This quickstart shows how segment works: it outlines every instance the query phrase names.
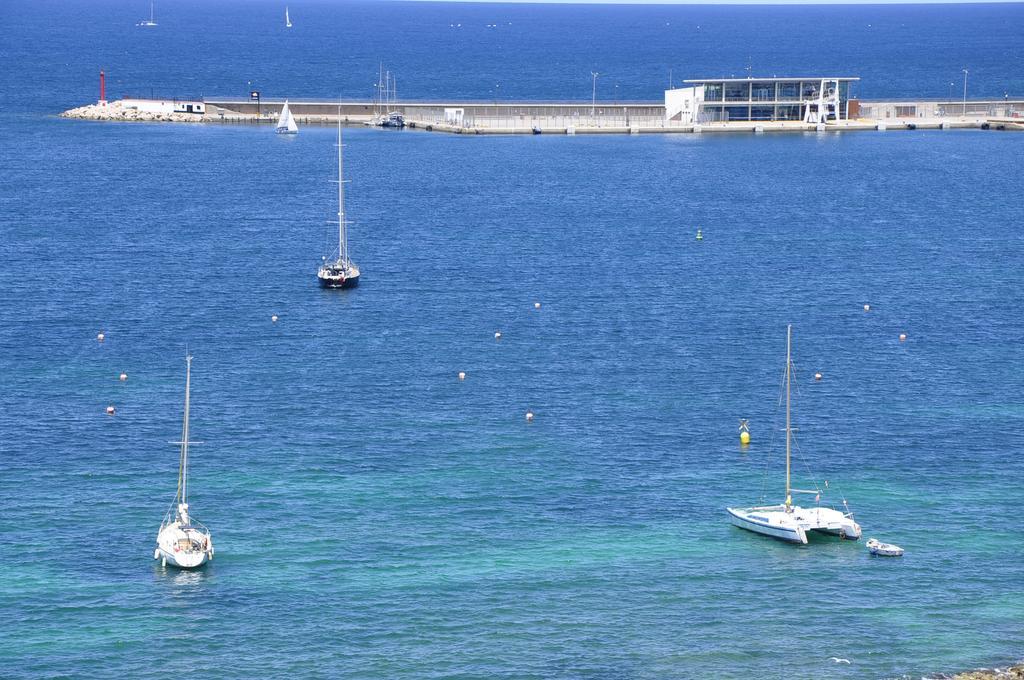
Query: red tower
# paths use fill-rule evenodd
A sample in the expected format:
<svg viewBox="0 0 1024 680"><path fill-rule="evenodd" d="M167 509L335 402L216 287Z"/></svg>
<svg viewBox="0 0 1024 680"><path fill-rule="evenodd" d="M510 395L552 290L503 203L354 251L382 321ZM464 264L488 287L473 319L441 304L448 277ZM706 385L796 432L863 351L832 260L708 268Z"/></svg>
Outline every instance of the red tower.
<svg viewBox="0 0 1024 680"><path fill-rule="evenodd" d="M105 73L101 69L100 74L100 93L99 102L102 106L106 104L105 89Z"/></svg>

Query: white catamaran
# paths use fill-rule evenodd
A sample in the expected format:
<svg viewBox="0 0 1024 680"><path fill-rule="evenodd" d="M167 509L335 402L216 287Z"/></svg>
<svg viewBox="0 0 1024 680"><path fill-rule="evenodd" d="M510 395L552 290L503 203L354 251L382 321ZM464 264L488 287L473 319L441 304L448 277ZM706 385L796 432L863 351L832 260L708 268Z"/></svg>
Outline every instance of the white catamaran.
<svg viewBox="0 0 1024 680"><path fill-rule="evenodd" d="M338 257L334 260L328 260L325 256L317 274L321 286L327 288L349 288L358 285L360 274L359 268L349 257L347 245L347 222L345 214L342 148L341 117L339 111L339 117L337 138L338 158Z"/></svg>
<svg viewBox="0 0 1024 680"><path fill-rule="evenodd" d="M157 539L157 547L154 552L154 559L160 559L163 566L170 565L181 568L196 568L213 559L214 549L210 530L190 516L187 495L188 451L189 443L190 373L192 356L187 356L186 386L183 421L179 467L178 487L176 495L159 529Z"/></svg>
<svg viewBox="0 0 1024 680"><path fill-rule="evenodd" d="M290 111L287 99L282 109L276 128L276 132L279 134L295 134L298 132L298 128Z"/></svg>
<svg viewBox="0 0 1024 680"><path fill-rule="evenodd" d="M787 326L787 359L785 375L786 401L786 477L785 500L782 505L735 508L727 508L732 523L738 527L751 531L787 541L803 544L808 544L808 532L813 531L835 535L855 541L861 537L861 527L855 522L844 499L843 504L846 512L819 505L822 489L808 490L795 489L791 487L791 441L792 437L790 388L792 371L791 352L791 326ZM791 493L804 493L815 494L815 508L805 508L792 504Z"/></svg>

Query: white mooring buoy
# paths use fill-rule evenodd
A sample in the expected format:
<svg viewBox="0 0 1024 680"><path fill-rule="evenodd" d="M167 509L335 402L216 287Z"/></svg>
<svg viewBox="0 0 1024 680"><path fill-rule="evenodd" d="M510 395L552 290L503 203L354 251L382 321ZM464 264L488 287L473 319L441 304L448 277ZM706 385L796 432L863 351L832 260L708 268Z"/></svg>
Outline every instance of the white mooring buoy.
<svg viewBox="0 0 1024 680"><path fill-rule="evenodd" d="M532 411L527 411L525 415L526 421L528 422L532 422L534 418L534 415Z"/></svg>
<svg viewBox="0 0 1024 680"><path fill-rule="evenodd" d="M465 372L461 371L458 374L458 379L461 381L465 380L466 374Z"/></svg>
<svg viewBox="0 0 1024 680"><path fill-rule="evenodd" d="M541 308L541 303L539 302L535 302L534 304L534 308L538 310Z"/></svg>
<svg viewBox="0 0 1024 680"><path fill-rule="evenodd" d="M822 374L820 372L816 372L814 375L814 379L819 382L822 378Z"/></svg>
<svg viewBox="0 0 1024 680"><path fill-rule="evenodd" d="M870 305L868 304L863 305L864 312L869 312L870 310Z"/></svg>
<svg viewBox="0 0 1024 680"><path fill-rule="evenodd" d="M116 411L114 405L110 405L106 407L106 414L109 415L115 415Z"/></svg>
<svg viewBox="0 0 1024 680"><path fill-rule="evenodd" d="M275 324L278 320L278 316L276 315L272 315L271 317L271 321Z"/></svg>
<svg viewBox="0 0 1024 680"><path fill-rule="evenodd" d="M102 342L104 341L105 337L104 333L100 332L97 336L97 340L100 342Z"/></svg>
<svg viewBox="0 0 1024 680"><path fill-rule="evenodd" d="M496 331L498 332L495 332L494 336L496 340L500 340L502 336L502 334L500 331Z"/></svg>
<svg viewBox="0 0 1024 680"><path fill-rule="evenodd" d="M127 381L128 377L126 373L122 372L119 376L119 380L123 382Z"/></svg>
<svg viewBox="0 0 1024 680"><path fill-rule="evenodd" d="M899 341L901 342L905 342L907 338L907 336L905 333L901 333L899 336Z"/></svg>

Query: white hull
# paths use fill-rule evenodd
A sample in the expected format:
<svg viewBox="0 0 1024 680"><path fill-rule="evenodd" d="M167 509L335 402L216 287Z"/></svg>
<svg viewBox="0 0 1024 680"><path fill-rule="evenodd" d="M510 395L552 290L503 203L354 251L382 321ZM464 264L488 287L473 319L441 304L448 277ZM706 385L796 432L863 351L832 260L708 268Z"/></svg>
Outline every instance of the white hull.
<svg viewBox="0 0 1024 680"><path fill-rule="evenodd" d="M160 559L162 564L186 569L200 567L213 558L214 554L214 546L209 532L193 525L182 526L179 520L162 526L157 538L157 547L154 553L154 559Z"/></svg>
<svg viewBox="0 0 1024 680"><path fill-rule="evenodd" d="M808 533L813 531L837 536L850 540L858 540L861 535L861 528L852 518L839 511L828 508L802 508L798 506L792 506L787 510L784 505L747 508L727 508L732 523L739 528L793 543L808 544Z"/></svg>
<svg viewBox="0 0 1024 680"><path fill-rule="evenodd" d="M183 569L191 569L200 567L212 560L213 556L212 551L188 553L170 553L158 548L155 558L162 560L162 565L167 565Z"/></svg>
<svg viewBox="0 0 1024 680"><path fill-rule="evenodd" d="M874 539L869 539L866 544L866 546L872 555L883 556L902 556L904 553L904 549L898 546L892 544L882 543Z"/></svg>

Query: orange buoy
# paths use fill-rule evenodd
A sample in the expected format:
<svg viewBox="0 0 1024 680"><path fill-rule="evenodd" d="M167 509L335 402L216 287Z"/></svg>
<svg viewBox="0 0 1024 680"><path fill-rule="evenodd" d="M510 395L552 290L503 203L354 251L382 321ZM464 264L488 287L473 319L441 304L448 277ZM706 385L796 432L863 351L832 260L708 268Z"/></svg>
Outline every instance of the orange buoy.
<svg viewBox="0 0 1024 680"><path fill-rule="evenodd" d="M116 412L115 408L113 405L109 405L106 409L106 414L111 416L115 414Z"/></svg>

